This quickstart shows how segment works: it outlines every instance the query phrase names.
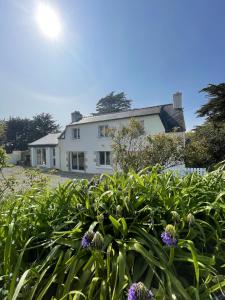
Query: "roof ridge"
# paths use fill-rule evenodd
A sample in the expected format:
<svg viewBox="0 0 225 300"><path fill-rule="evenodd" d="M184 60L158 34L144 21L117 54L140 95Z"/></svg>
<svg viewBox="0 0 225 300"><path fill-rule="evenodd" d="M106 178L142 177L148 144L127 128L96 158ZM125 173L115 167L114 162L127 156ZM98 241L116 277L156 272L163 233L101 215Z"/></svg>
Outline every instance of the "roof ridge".
<svg viewBox="0 0 225 300"><path fill-rule="evenodd" d="M111 112L107 113L97 114L87 116L86 115L83 119L95 117L107 115L111 114L115 114L128 112L133 111L140 110L153 108L166 106L170 105L174 105L172 103L168 103L166 104L156 105L152 106L137 108L130 109L116 112Z"/></svg>

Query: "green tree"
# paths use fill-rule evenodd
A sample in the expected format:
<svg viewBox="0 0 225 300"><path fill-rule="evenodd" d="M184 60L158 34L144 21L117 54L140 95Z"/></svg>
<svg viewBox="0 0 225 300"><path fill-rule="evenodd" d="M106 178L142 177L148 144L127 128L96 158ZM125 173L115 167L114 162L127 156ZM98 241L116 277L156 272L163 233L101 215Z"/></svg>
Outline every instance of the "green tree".
<svg viewBox="0 0 225 300"><path fill-rule="evenodd" d="M115 166L120 169L126 173L129 169L133 169L134 171L138 171L146 167L151 166L158 164L165 167L169 167L177 164L183 162L184 156L184 144L183 140L180 136L175 133L167 134L160 134L152 136L148 135L145 135L144 129L142 124L135 119L131 119L128 126L124 126L117 130L112 131L113 143L112 141L113 154L113 158Z"/></svg>
<svg viewBox="0 0 225 300"><path fill-rule="evenodd" d="M6 141L5 146L8 153L14 150L25 150L28 148L28 144L50 133L57 132L59 128L59 126L53 118L49 113L41 113L41 114L34 116L33 119L24 118L16 117L11 117L6 123Z"/></svg>
<svg viewBox="0 0 225 300"><path fill-rule="evenodd" d="M125 111L131 108L131 104L132 100L127 99L127 98L124 92L119 93L115 94L115 92L112 92L106 96L105 97L100 99L96 105L96 108L97 114L101 114L117 112Z"/></svg>
<svg viewBox="0 0 225 300"><path fill-rule="evenodd" d="M201 117L206 117L206 121L211 121L216 123L219 122L225 122L225 83L222 83L217 85L213 84L209 84L206 88L203 88L200 92L208 93L207 94L208 99L209 97L209 101L200 108L196 113Z"/></svg>
<svg viewBox="0 0 225 300"><path fill-rule="evenodd" d="M33 117L32 124L32 141L36 140L50 133L55 133L59 131L59 126L53 118L51 114L47 113L42 113Z"/></svg>
<svg viewBox="0 0 225 300"><path fill-rule="evenodd" d="M6 138L6 125L5 121L0 121L0 144L1 146L4 142Z"/></svg>
<svg viewBox="0 0 225 300"><path fill-rule="evenodd" d="M7 121L6 122L7 126L6 135L6 149L9 153L13 150L26 150L27 148L28 143L32 141L32 123L30 119L24 118L24 119L17 117L12 117Z"/></svg>
<svg viewBox="0 0 225 300"><path fill-rule="evenodd" d="M225 123L217 123L218 126L216 128L212 122L205 122L202 126L198 126L193 132L188 133L186 137L185 158L186 165L192 167L210 167L224 160L225 160Z"/></svg>

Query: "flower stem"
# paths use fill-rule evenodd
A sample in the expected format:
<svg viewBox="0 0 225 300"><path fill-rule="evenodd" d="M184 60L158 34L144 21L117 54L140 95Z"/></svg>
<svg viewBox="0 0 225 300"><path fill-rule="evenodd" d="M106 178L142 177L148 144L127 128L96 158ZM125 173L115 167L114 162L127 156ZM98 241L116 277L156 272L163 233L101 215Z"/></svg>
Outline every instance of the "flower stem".
<svg viewBox="0 0 225 300"><path fill-rule="evenodd" d="M173 262L174 258L174 247L171 247L170 249L170 253L168 265L171 266Z"/></svg>

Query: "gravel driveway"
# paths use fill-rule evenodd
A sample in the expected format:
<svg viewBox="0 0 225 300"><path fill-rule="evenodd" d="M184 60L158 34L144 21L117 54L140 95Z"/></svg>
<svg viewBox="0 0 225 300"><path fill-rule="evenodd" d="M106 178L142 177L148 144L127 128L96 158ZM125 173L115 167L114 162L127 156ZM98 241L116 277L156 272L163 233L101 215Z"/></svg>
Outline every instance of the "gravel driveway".
<svg viewBox="0 0 225 300"><path fill-rule="evenodd" d="M41 170L41 173L49 178L49 184L51 187L55 187L60 183L62 183L69 179L80 179L85 178L89 180L94 176L93 174L73 173L57 171L58 170L51 171L45 170ZM27 178L26 175L26 170L36 170L31 168L26 168L19 166L13 166L15 167L11 167L5 168L3 169L3 173L6 178L12 176L14 176L18 183L19 184L23 185Z"/></svg>

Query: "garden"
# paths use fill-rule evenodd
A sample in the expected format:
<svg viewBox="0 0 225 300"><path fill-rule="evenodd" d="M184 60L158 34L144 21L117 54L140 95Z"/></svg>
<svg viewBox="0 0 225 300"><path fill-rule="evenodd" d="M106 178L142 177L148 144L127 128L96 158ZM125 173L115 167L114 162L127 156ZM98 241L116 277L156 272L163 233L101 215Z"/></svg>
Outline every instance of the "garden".
<svg viewBox="0 0 225 300"><path fill-rule="evenodd" d="M161 173L158 167L147 168L139 172L117 173L111 176L104 174L91 180L83 179L65 182L54 189L47 189L45 180L33 180L26 191L7 193L0 201L0 298L5 300L28 299L55 299L86 299L133 300L162 299L167 300L180 299L189 300L224 299L225 294L225 176L224 165L222 164L213 171L202 176L193 173L182 178L169 172Z"/></svg>

